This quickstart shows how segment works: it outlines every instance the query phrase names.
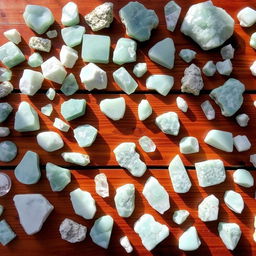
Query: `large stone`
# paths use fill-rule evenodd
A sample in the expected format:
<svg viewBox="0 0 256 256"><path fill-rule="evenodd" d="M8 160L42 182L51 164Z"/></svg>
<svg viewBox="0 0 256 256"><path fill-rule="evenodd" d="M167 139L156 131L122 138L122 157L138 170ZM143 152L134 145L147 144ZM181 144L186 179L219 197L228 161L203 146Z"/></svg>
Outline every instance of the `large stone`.
<svg viewBox="0 0 256 256"><path fill-rule="evenodd" d="M233 179L235 183L241 185L239 186L247 187L245 188L253 187L254 183L254 178L250 172L244 169L237 169L233 174Z"/></svg>
<svg viewBox="0 0 256 256"><path fill-rule="evenodd" d="M68 121L74 120L75 119L85 114L86 106L86 100L84 99L69 99L61 104L61 113L64 118Z"/></svg>
<svg viewBox="0 0 256 256"><path fill-rule="evenodd" d="M201 242L196 229L193 225L192 227L188 228L179 238L179 249L185 251L192 251L196 250L200 247L201 243Z"/></svg>
<svg viewBox="0 0 256 256"><path fill-rule="evenodd" d="M61 32L62 38L66 45L70 47L74 47L81 44L83 36L85 32L85 26L75 25L70 27L66 27L62 29L61 28Z"/></svg>
<svg viewBox="0 0 256 256"><path fill-rule="evenodd" d="M205 222L214 221L218 219L219 205L219 199L213 195L210 195L203 199L203 200L198 206L198 216L201 220Z"/></svg>
<svg viewBox="0 0 256 256"><path fill-rule="evenodd" d="M157 116L157 117L155 121L156 124L162 132L168 134L172 135L177 136L179 132L180 126L178 115L174 112L168 112Z"/></svg>
<svg viewBox="0 0 256 256"><path fill-rule="evenodd" d="M48 152L52 152L61 149L64 145L64 143L61 137L58 133L51 131L46 131L38 134L36 138L37 140L37 142L41 148Z"/></svg>
<svg viewBox="0 0 256 256"><path fill-rule="evenodd" d="M177 24L181 11L181 7L174 1L170 1L164 6L164 10L166 25L168 30L172 32L175 30Z"/></svg>

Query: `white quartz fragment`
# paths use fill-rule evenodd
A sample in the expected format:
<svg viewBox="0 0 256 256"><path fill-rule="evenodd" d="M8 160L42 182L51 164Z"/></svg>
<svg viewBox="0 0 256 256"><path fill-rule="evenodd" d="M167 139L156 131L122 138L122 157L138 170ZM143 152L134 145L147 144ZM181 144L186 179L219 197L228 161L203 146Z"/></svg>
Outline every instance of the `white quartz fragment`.
<svg viewBox="0 0 256 256"><path fill-rule="evenodd" d="M138 106L138 116L140 121L144 121L145 120L151 115L153 111L151 106L148 100L143 99L143 101L142 99Z"/></svg>
<svg viewBox="0 0 256 256"><path fill-rule="evenodd" d="M198 217L204 222L214 221L218 219L219 205L219 199L213 195L210 195L203 199L203 201L199 204L198 209Z"/></svg>
<svg viewBox="0 0 256 256"><path fill-rule="evenodd" d="M66 132L68 132L69 128L70 130L70 125L65 122L62 120L58 118L55 118L54 121L53 126L61 131Z"/></svg>
<svg viewBox="0 0 256 256"><path fill-rule="evenodd" d="M169 1L164 7L165 18L167 29L172 32L175 30L177 24L181 11L181 7L174 1Z"/></svg>
<svg viewBox="0 0 256 256"><path fill-rule="evenodd" d="M103 173L99 173L101 174L97 174L94 178L95 185L95 189L97 194L104 198L109 197L109 187L107 179L107 176Z"/></svg>
<svg viewBox="0 0 256 256"><path fill-rule="evenodd" d="M10 129L7 127L0 127L0 138L3 137L7 137L10 133Z"/></svg>
<svg viewBox="0 0 256 256"><path fill-rule="evenodd" d="M109 99L105 99L100 102L100 109L102 113L103 113L109 118L115 121L122 119L124 116L126 108L126 103L124 98L122 97L118 97L120 98Z"/></svg>
<svg viewBox="0 0 256 256"><path fill-rule="evenodd" d="M233 48L231 44L229 44L227 45L223 47L222 47L220 52L221 52L222 59L226 60L227 59L233 59L234 57L234 53L235 49Z"/></svg>
<svg viewBox="0 0 256 256"><path fill-rule="evenodd" d="M188 218L189 214L190 213L186 210L176 210L173 214L172 218L175 223L179 225L180 225Z"/></svg>
<svg viewBox="0 0 256 256"><path fill-rule="evenodd" d="M156 150L156 146L152 139L147 136L142 136L141 138L140 136L139 143L140 145L144 151L148 153L153 152Z"/></svg>
<svg viewBox="0 0 256 256"><path fill-rule="evenodd" d="M244 201L242 197L239 193L232 190L229 190L225 192L224 197L224 201L227 206L233 211L239 214L241 214L244 208Z"/></svg>
<svg viewBox="0 0 256 256"><path fill-rule="evenodd" d="M245 135L237 135L237 136L233 138L234 144L234 145L239 153L240 152L241 152L249 150L251 148L251 144L247 136Z"/></svg>
<svg viewBox="0 0 256 256"><path fill-rule="evenodd" d="M250 65L250 70L253 76L256 76L256 62L255 60L251 66Z"/></svg>
<svg viewBox="0 0 256 256"><path fill-rule="evenodd" d="M155 124L159 127L162 132L168 134L176 136L178 135L180 129L180 125L179 120L177 113L173 112L166 112L156 117Z"/></svg>
<svg viewBox="0 0 256 256"><path fill-rule="evenodd" d="M242 114L240 114L236 116L236 120L240 127L245 127L247 126L250 119L248 115L244 113Z"/></svg>
<svg viewBox="0 0 256 256"><path fill-rule="evenodd" d="M12 29L8 30L3 33L6 38L10 41L16 44L19 44L21 41L21 36L17 29Z"/></svg>
<svg viewBox="0 0 256 256"><path fill-rule="evenodd" d="M201 242L196 229L193 225L192 227L188 228L179 238L179 249L185 251L192 251L196 250L200 247L201 243Z"/></svg>
<svg viewBox="0 0 256 256"><path fill-rule="evenodd" d="M133 250L133 248L127 236L124 236L120 238L120 245L124 248L127 253L131 253Z"/></svg>
<svg viewBox="0 0 256 256"><path fill-rule="evenodd" d="M244 169L237 169L233 174L233 179L235 183L240 185L241 186L248 188L254 186L254 179L251 173L248 171Z"/></svg>
<svg viewBox="0 0 256 256"><path fill-rule="evenodd" d="M60 61L62 64L64 66L68 68L73 68L78 58L78 52L74 49L68 46L64 45L63 45L60 51Z"/></svg>
<svg viewBox="0 0 256 256"><path fill-rule="evenodd" d="M49 30L46 34L48 38L53 39L51 38L56 38L58 35L57 30Z"/></svg>
<svg viewBox="0 0 256 256"><path fill-rule="evenodd" d="M256 169L256 154L252 154L254 155L250 155L250 161Z"/></svg>
<svg viewBox="0 0 256 256"><path fill-rule="evenodd" d="M176 99L176 103L178 108L183 112L187 112L188 108L188 104L187 103L183 98L178 96Z"/></svg>
<svg viewBox="0 0 256 256"><path fill-rule="evenodd" d="M225 59L227 60L217 62L216 65L217 71L220 73L218 74L229 76L232 72L233 68L232 63L230 59Z"/></svg>
<svg viewBox="0 0 256 256"><path fill-rule="evenodd" d="M256 11L253 9L249 7L246 7L244 8L238 12L237 17L240 22L240 25L243 27L249 27L255 24L256 22Z"/></svg>

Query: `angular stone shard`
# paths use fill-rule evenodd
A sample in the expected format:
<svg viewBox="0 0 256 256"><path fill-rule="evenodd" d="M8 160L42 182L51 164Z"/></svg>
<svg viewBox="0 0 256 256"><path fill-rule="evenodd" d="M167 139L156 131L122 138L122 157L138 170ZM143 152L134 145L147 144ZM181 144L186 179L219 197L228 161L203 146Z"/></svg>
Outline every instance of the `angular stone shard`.
<svg viewBox="0 0 256 256"><path fill-rule="evenodd" d="M219 74L229 76L232 72L233 68L232 63L230 60L231 59L225 59L227 60L217 62L216 65L217 70Z"/></svg>
<svg viewBox="0 0 256 256"><path fill-rule="evenodd" d="M86 166L87 165L91 162L90 161L89 155L84 154L75 152L63 152L61 155L64 160L64 161L75 164L82 166Z"/></svg>
<svg viewBox="0 0 256 256"><path fill-rule="evenodd" d="M9 225L5 220L1 220L0 223L0 243L4 246L6 245L13 240L16 236L16 235L13 231Z"/></svg>
<svg viewBox="0 0 256 256"><path fill-rule="evenodd" d="M52 99L53 101L56 95L56 93L55 89L51 88L49 88L46 92L46 97L50 100L52 101Z"/></svg>
<svg viewBox="0 0 256 256"><path fill-rule="evenodd" d="M48 52L49 53L51 49L51 40L45 38L37 37L31 37L29 41L29 47L35 50L46 52Z"/></svg>
<svg viewBox="0 0 256 256"><path fill-rule="evenodd" d="M140 121L144 121L145 120L151 115L153 111L151 106L149 102L147 101L149 100L141 100L141 101L138 106L138 116Z"/></svg>
<svg viewBox="0 0 256 256"><path fill-rule="evenodd" d="M34 53L30 55L28 61L28 65L32 67L37 67L41 66L42 62L43 64L43 59L41 55L39 53L35 52Z"/></svg>
<svg viewBox="0 0 256 256"><path fill-rule="evenodd" d="M12 76L12 71L6 68L0 67L0 82L3 82L11 80ZM1 89L1 84L0 87Z"/></svg>
<svg viewBox="0 0 256 256"><path fill-rule="evenodd" d="M175 30L177 24L181 11L181 7L174 1L170 1L164 6L164 10L166 25L168 30L172 32Z"/></svg>
<svg viewBox="0 0 256 256"><path fill-rule="evenodd" d="M95 189L97 194L104 198L109 197L109 187L107 179L107 176L103 173L101 173L97 175L94 178L95 185Z"/></svg>
<svg viewBox="0 0 256 256"><path fill-rule="evenodd" d="M251 173L248 171L244 169L237 169L233 174L233 179L235 183L240 185L241 186L248 188L253 187L254 185L254 179Z"/></svg>
<svg viewBox="0 0 256 256"><path fill-rule="evenodd" d="M179 225L180 225L188 218L189 214L190 213L186 210L179 210L175 211L172 218L175 223Z"/></svg>
<svg viewBox="0 0 256 256"><path fill-rule="evenodd" d="M135 76L139 78L143 76L147 71L147 64L145 63L139 63L135 64L135 65L133 69L133 73L135 74Z"/></svg>
<svg viewBox="0 0 256 256"><path fill-rule="evenodd" d="M61 113L64 118L68 121L74 120L75 119L85 114L86 106L86 100L84 99L71 99L67 101L66 101L61 104Z"/></svg>
<svg viewBox="0 0 256 256"><path fill-rule="evenodd" d="M66 45L70 47L74 47L81 44L83 36L85 32L86 31L84 26L75 25L70 27L66 27L62 29L61 28L61 32L62 38Z"/></svg>
<svg viewBox="0 0 256 256"><path fill-rule="evenodd" d="M215 119L215 111L212 105L209 100L204 101L201 105L201 107L205 115L208 120L212 120Z"/></svg>
<svg viewBox="0 0 256 256"><path fill-rule="evenodd" d="M72 2L68 2L62 9L61 23L65 26L73 26L78 24L80 19L79 18L78 8L76 3Z"/></svg>
<svg viewBox="0 0 256 256"><path fill-rule="evenodd" d="M143 150L148 153L154 152L156 150L156 146L152 139L147 136L142 136L141 138L140 136L139 143L140 145Z"/></svg>
<svg viewBox="0 0 256 256"><path fill-rule="evenodd" d="M247 136L245 135L237 135L237 136L233 138L235 148L236 148L238 152L241 152L249 150L251 148L251 144Z"/></svg>
<svg viewBox="0 0 256 256"><path fill-rule="evenodd" d="M229 208L236 213L241 214L244 208L244 201L241 195L238 193L232 190L229 190L225 192L224 197L224 201L225 203L228 207Z"/></svg>
<svg viewBox="0 0 256 256"><path fill-rule="evenodd" d="M190 63L194 58L195 60L196 54L196 52L190 49L183 49L179 52L179 56L187 63Z"/></svg>
<svg viewBox="0 0 256 256"><path fill-rule="evenodd" d="M131 253L133 250L133 248L127 236L124 236L120 238L120 245L124 248L127 253Z"/></svg>
<svg viewBox="0 0 256 256"><path fill-rule="evenodd" d="M5 97L9 95L13 90L13 85L8 81L3 81L5 82L0 83L0 99Z"/></svg>
<svg viewBox="0 0 256 256"><path fill-rule="evenodd" d="M210 195L203 199L203 200L198 206L198 216L201 220L205 222L214 221L218 219L219 205L219 199L214 196L215 195Z"/></svg>
<svg viewBox="0 0 256 256"><path fill-rule="evenodd" d="M182 138L179 144L180 152L184 154L188 154L197 153L199 152L199 144L197 138L192 136L190 136Z"/></svg>
<svg viewBox="0 0 256 256"><path fill-rule="evenodd" d="M168 112L158 116L155 121L156 124L162 132L168 134L172 135L177 136L179 132L180 126L178 115L174 112Z"/></svg>
<svg viewBox="0 0 256 256"><path fill-rule="evenodd" d="M28 235L32 235L40 231L44 223L54 208L53 206L43 195L39 194L17 194L19 195L15 195L13 199L16 209L18 213L20 222L24 230Z"/></svg>
<svg viewBox="0 0 256 256"><path fill-rule="evenodd" d="M16 144L10 141L3 141L1 142L0 143L0 162L9 162L13 160L17 155L17 148Z"/></svg>
<svg viewBox="0 0 256 256"><path fill-rule="evenodd" d="M58 34L57 30L49 30L46 34L48 38L52 39L57 37L58 35Z"/></svg>
<svg viewBox="0 0 256 256"><path fill-rule="evenodd" d="M224 9L214 6L211 1L207 1L201 3L195 4L190 7L183 21L181 28L181 32L190 37L204 50L209 50L218 47L224 43L227 39L231 37L234 31L234 21L232 18Z"/></svg>
<svg viewBox="0 0 256 256"><path fill-rule="evenodd" d="M188 105L186 101L181 97L178 96L176 99L176 104L179 109L183 112L186 113L188 109Z"/></svg>
<svg viewBox="0 0 256 256"><path fill-rule="evenodd" d="M8 40L16 44L19 44L21 41L21 36L17 29L12 29L5 31L3 34Z"/></svg>
<svg viewBox="0 0 256 256"><path fill-rule="evenodd" d="M213 61L209 60L211 61L209 61L203 66L202 71L205 75L210 77L214 75L215 74L217 69L216 70L216 66Z"/></svg>
<svg viewBox="0 0 256 256"><path fill-rule="evenodd" d="M192 227L188 228L179 238L179 249L185 251L192 251L196 250L200 247L201 243L201 242L196 229L193 225Z"/></svg>
<svg viewBox="0 0 256 256"><path fill-rule="evenodd" d="M77 142L80 147L90 147L94 142L98 133L98 130L94 127L90 125L86 124L87 125L81 125L77 127L73 130L74 134L74 136Z"/></svg>
<svg viewBox="0 0 256 256"><path fill-rule="evenodd" d="M0 123L4 122L8 117L11 113L13 109L13 108L9 103L5 102L1 102L0 105Z"/></svg>
<svg viewBox="0 0 256 256"><path fill-rule="evenodd" d="M239 13L237 15L238 20L240 21L240 25L243 27L249 27L255 24L256 22L256 11L253 9L249 7L246 7L239 11Z"/></svg>
<svg viewBox="0 0 256 256"><path fill-rule="evenodd" d="M64 143L61 137L58 133L50 131L46 131L44 132L40 132L37 136L37 142L41 148L48 152L52 152L61 149L64 145Z"/></svg>
<svg viewBox="0 0 256 256"><path fill-rule="evenodd" d="M70 73L64 80L60 89L62 91L64 95L69 96L73 95L79 88L78 84L75 77L73 73Z"/></svg>
<svg viewBox="0 0 256 256"><path fill-rule="evenodd" d="M227 45L223 47L222 47L220 52L222 57L224 60L228 59L232 59L234 58L234 54L235 50L232 46L233 45L229 44Z"/></svg>
<svg viewBox="0 0 256 256"><path fill-rule="evenodd" d="M245 127L247 126L250 119L248 115L244 113L242 114L240 114L236 116L236 120L240 127Z"/></svg>
<svg viewBox="0 0 256 256"><path fill-rule="evenodd" d="M48 116L52 116L51 115L53 111L53 107L52 104L48 104L46 105L42 107L41 106L41 111L44 115Z"/></svg>
<svg viewBox="0 0 256 256"><path fill-rule="evenodd" d="M63 45L60 52L60 61L62 64L63 65L68 68L73 68L78 58L78 52L74 49L68 46L64 45Z"/></svg>
<svg viewBox="0 0 256 256"><path fill-rule="evenodd" d="M256 32L255 32L251 35L249 43L252 48L256 49Z"/></svg>

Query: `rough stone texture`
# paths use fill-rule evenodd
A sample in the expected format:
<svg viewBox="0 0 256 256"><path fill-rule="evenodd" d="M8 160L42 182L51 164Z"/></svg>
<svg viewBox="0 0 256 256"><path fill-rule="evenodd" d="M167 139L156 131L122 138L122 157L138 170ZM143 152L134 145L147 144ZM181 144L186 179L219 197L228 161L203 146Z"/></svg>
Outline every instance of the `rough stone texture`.
<svg viewBox="0 0 256 256"><path fill-rule="evenodd" d="M219 74L223 75L228 76L232 73L233 69L232 63L230 59L225 59L227 60L217 62L216 65L217 70Z"/></svg>
<svg viewBox="0 0 256 256"><path fill-rule="evenodd" d="M97 194L104 198L109 197L109 187L107 179L107 176L103 173L101 173L97 175L94 178L95 185L95 189Z"/></svg>
<svg viewBox="0 0 256 256"><path fill-rule="evenodd" d="M17 156L17 152L18 150L16 144L11 141L1 141L0 144L0 161L5 162L9 162L13 160Z"/></svg>
<svg viewBox="0 0 256 256"><path fill-rule="evenodd" d="M250 119L248 115L244 113L242 114L240 114L236 116L236 120L240 127L245 127L247 126Z"/></svg>
<svg viewBox="0 0 256 256"><path fill-rule="evenodd" d="M174 1L170 1L164 6L164 10L166 25L168 30L172 32L175 30L177 24L181 11L181 7Z"/></svg>
<svg viewBox="0 0 256 256"><path fill-rule="evenodd" d="M6 245L13 240L16 236L16 235L13 231L9 225L5 220L1 220L0 223L0 243L4 246Z"/></svg>
<svg viewBox="0 0 256 256"><path fill-rule="evenodd" d="M141 138L140 136L139 143L140 145L143 150L144 151L148 153L154 152L156 150L156 146L152 139L147 136L142 136Z"/></svg>
<svg viewBox="0 0 256 256"><path fill-rule="evenodd" d="M209 61L203 66L202 71L204 74L205 75L210 77L214 75L215 74L217 69L216 70L216 66L213 61L209 60L211 61Z"/></svg>
<svg viewBox="0 0 256 256"><path fill-rule="evenodd" d="M13 110L12 106L9 103L5 102L1 102L0 105L0 123L4 122L6 120Z"/></svg>
<svg viewBox="0 0 256 256"><path fill-rule="evenodd" d="M179 55L185 62L190 63L194 58L195 60L196 54L196 52L190 49L183 49L179 52Z"/></svg>
<svg viewBox="0 0 256 256"><path fill-rule="evenodd" d="M12 71L6 68L0 67L0 82L3 82L11 80L12 76ZM1 89L1 84L0 87Z"/></svg>
<svg viewBox="0 0 256 256"><path fill-rule="evenodd" d="M218 219L219 205L219 199L217 198L213 195L210 195L203 199L203 201L199 204L198 209L198 216L201 220L205 222L214 221Z"/></svg>
<svg viewBox="0 0 256 256"><path fill-rule="evenodd" d="M177 136L179 132L180 126L178 115L174 112L168 112L162 114L157 117L156 118L155 122L156 124L162 132L168 134L172 135Z"/></svg>
<svg viewBox="0 0 256 256"><path fill-rule="evenodd" d="M13 90L13 86L10 82L6 81L5 81L1 83L0 84L0 98L3 98L9 95Z"/></svg>
<svg viewBox="0 0 256 256"><path fill-rule="evenodd" d="M173 217L172 218L175 223L179 225L180 225L188 218L189 214L190 213L186 210L178 210L173 213Z"/></svg>
<svg viewBox="0 0 256 256"><path fill-rule="evenodd" d="M227 45L223 47L222 47L220 52L222 57L224 60L228 59L232 59L234 58L234 54L235 50L232 46L233 45L229 44Z"/></svg>
<svg viewBox="0 0 256 256"><path fill-rule="evenodd" d="M45 38L37 37L31 37L29 41L29 47L35 50L37 50L45 52L50 52L51 48L51 40Z"/></svg>
<svg viewBox="0 0 256 256"><path fill-rule="evenodd" d="M88 124L84 125L81 125L77 127L73 130L74 134L74 136L77 142L80 147L90 147L94 142L97 136L98 132L98 130L94 127Z"/></svg>
<svg viewBox="0 0 256 256"><path fill-rule="evenodd" d="M63 152L61 155L64 160L64 161L75 164L82 166L86 166L87 165L91 162L90 161L89 155L84 154L75 152Z"/></svg>

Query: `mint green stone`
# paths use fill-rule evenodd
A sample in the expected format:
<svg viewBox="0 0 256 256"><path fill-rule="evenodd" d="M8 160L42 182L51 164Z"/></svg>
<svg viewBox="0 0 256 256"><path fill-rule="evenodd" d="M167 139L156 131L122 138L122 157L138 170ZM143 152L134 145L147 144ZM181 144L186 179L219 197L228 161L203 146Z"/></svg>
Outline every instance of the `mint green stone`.
<svg viewBox="0 0 256 256"><path fill-rule="evenodd" d="M53 125L53 126L61 131L66 132L68 132L69 128L70 130L70 125L66 123L60 119L59 118L55 118Z"/></svg>
<svg viewBox="0 0 256 256"><path fill-rule="evenodd" d="M15 44L11 42L8 42L6 43L0 47L0 58L1 62L9 68L11 68L25 61L25 57L20 49Z"/></svg>
<svg viewBox="0 0 256 256"><path fill-rule="evenodd" d="M133 74L134 72L135 76L139 78L143 76L147 71L147 64L145 63L138 63L134 66L133 70Z"/></svg>
<svg viewBox="0 0 256 256"><path fill-rule="evenodd" d="M79 20L78 6L73 2L68 2L62 9L61 23L65 26L70 26L77 25L79 23L80 19Z"/></svg>
<svg viewBox="0 0 256 256"><path fill-rule="evenodd" d="M193 226L189 228L179 237L179 249L185 251L192 251L196 250L200 247L201 243L200 239L199 239L197 231L195 227Z"/></svg>
<svg viewBox="0 0 256 256"><path fill-rule="evenodd" d="M43 64L43 59L41 55L39 53L35 52L31 55L30 56L28 60L28 65L32 67L37 67L41 66L42 62Z"/></svg>
<svg viewBox="0 0 256 256"><path fill-rule="evenodd" d="M12 71L6 68L2 68L1 66L0 71L0 82L2 82L11 80L12 76Z"/></svg>
<svg viewBox="0 0 256 256"><path fill-rule="evenodd" d="M43 6L35 5L26 5L25 11L24 11L23 15L26 25L36 32L36 33L41 34L45 33L48 29L54 22L54 18L52 13L49 8Z"/></svg>
<svg viewBox="0 0 256 256"><path fill-rule="evenodd" d="M213 76L215 73L217 69L216 70L216 66L213 61L209 61L203 66L202 71L206 76Z"/></svg>
<svg viewBox="0 0 256 256"><path fill-rule="evenodd" d="M235 183L240 185L241 186L248 188L253 187L254 185L254 178L250 172L244 169L237 169L233 174L233 179Z"/></svg>
<svg viewBox="0 0 256 256"><path fill-rule="evenodd" d="M17 155L17 148L16 144L11 141L3 141L1 142L0 143L0 162L9 162L13 160Z"/></svg>
<svg viewBox="0 0 256 256"><path fill-rule="evenodd" d="M190 63L196 56L196 52L192 50L188 49L183 49L179 52L179 56L187 63Z"/></svg>
<svg viewBox="0 0 256 256"><path fill-rule="evenodd" d="M52 116L51 115L53 111L53 107L52 104L48 104L46 105L42 107L41 106L41 111L44 115L48 116Z"/></svg>
<svg viewBox="0 0 256 256"><path fill-rule="evenodd" d="M61 113L64 118L68 121L74 120L75 119L85 114L86 106L86 100L84 99L71 99L61 104Z"/></svg>
<svg viewBox="0 0 256 256"><path fill-rule="evenodd" d="M65 161L69 163L76 164L81 166L85 166L89 164L90 162L90 160L89 155L84 154L75 152L63 152L61 155L64 160Z"/></svg>
<svg viewBox="0 0 256 256"><path fill-rule="evenodd" d="M111 42L109 36L99 35L85 34L83 36L82 53L82 57L83 61L87 62L98 63L105 63L105 64L109 63L110 46Z"/></svg>
<svg viewBox="0 0 256 256"><path fill-rule="evenodd" d="M73 73L70 73L64 80L60 89L62 91L64 95L69 96L73 95L79 88L78 84L75 77Z"/></svg>
<svg viewBox="0 0 256 256"><path fill-rule="evenodd" d="M74 47L81 44L83 35L84 34L86 30L85 27L77 25L69 27L68 27L61 29L61 32L62 38L66 45L70 47Z"/></svg>
<svg viewBox="0 0 256 256"><path fill-rule="evenodd" d="M87 125L81 125L76 128L73 130L74 134L74 136L77 142L80 147L89 147L92 145L96 138L98 131L96 128L90 125L86 124Z"/></svg>
<svg viewBox="0 0 256 256"><path fill-rule="evenodd" d="M12 230L8 223L4 220L3 220L1 221L0 222L0 243L5 246L6 245L13 240L16 236L16 235Z"/></svg>
<svg viewBox="0 0 256 256"><path fill-rule="evenodd" d="M147 89L154 90L155 90L160 94L164 96L166 96L170 91L173 86L174 82L174 78L172 76L160 74L155 74L157 75L152 75L148 77L146 81L146 85Z"/></svg>
<svg viewBox="0 0 256 256"><path fill-rule="evenodd" d="M13 109L11 105L9 103L5 102L4 103L0 103L0 123L4 122L8 117L12 111Z"/></svg>
<svg viewBox="0 0 256 256"><path fill-rule="evenodd" d="M57 191L62 191L71 181L71 174L69 169L63 168L49 162L46 165L46 176L50 183L50 184L52 191L56 192Z"/></svg>
<svg viewBox="0 0 256 256"><path fill-rule="evenodd" d="M46 132L42 132L38 133L36 137L38 145L43 149L48 152L51 152L56 151L60 149L64 146L64 143L61 137L58 133L51 131L44 131Z"/></svg>
<svg viewBox="0 0 256 256"><path fill-rule="evenodd" d="M50 100L54 100L55 96L56 96L56 92L55 89L51 88L49 88L46 93L47 98Z"/></svg>

